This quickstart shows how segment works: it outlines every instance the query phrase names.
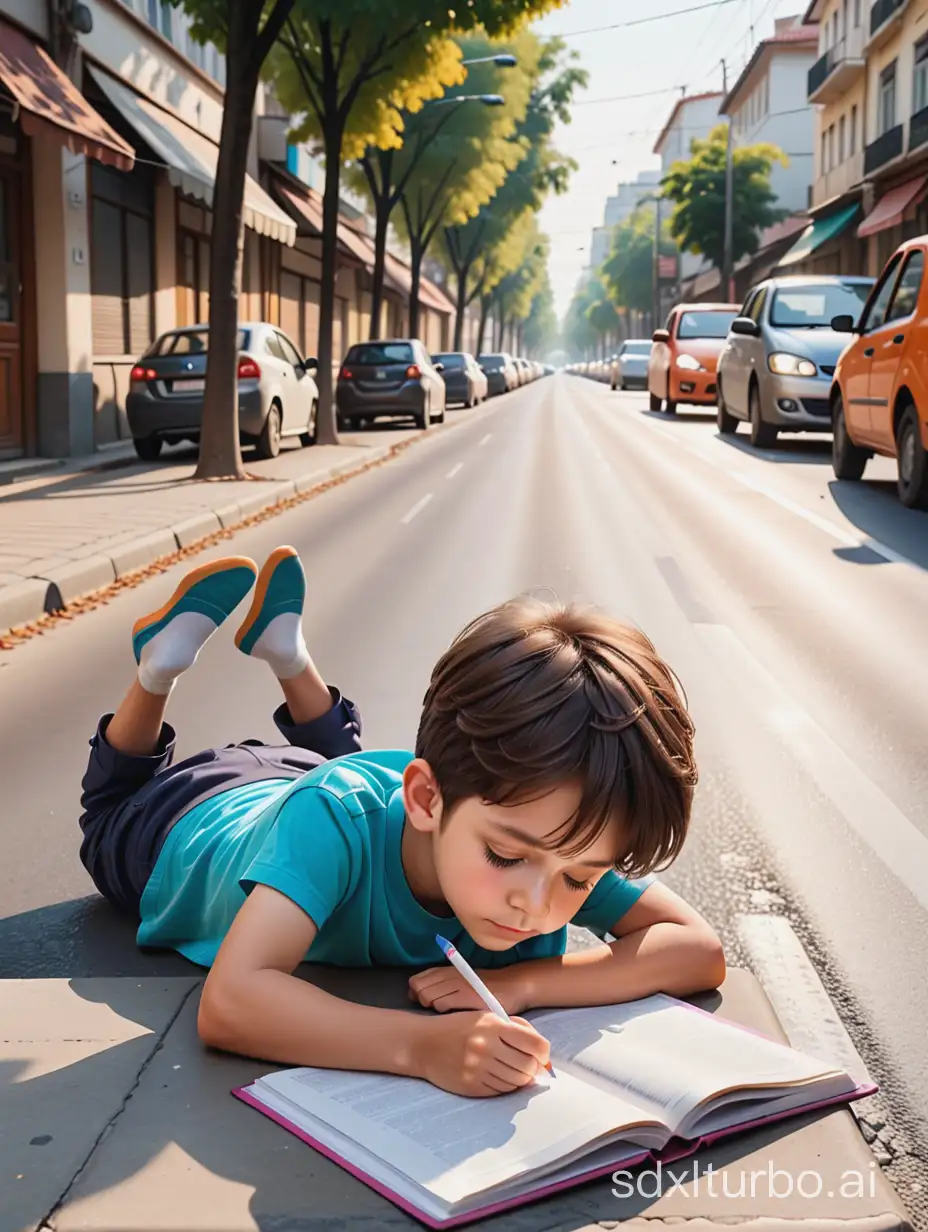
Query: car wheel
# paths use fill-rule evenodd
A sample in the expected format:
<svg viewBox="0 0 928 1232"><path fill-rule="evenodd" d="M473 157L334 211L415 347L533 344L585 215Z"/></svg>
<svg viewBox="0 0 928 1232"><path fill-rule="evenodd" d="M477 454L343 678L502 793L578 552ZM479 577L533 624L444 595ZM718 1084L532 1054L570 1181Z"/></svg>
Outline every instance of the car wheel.
<svg viewBox="0 0 928 1232"><path fill-rule="evenodd" d="M778 428L764 421L761 415L761 405L759 389L756 384L752 384L749 397L750 409L750 422L751 426L750 441L753 447L760 449L770 448L775 445L778 437Z"/></svg>
<svg viewBox="0 0 928 1232"><path fill-rule="evenodd" d="M679 405L668 396L664 409L667 414L674 415L677 413L677 406Z"/></svg>
<svg viewBox="0 0 928 1232"><path fill-rule="evenodd" d="M416 425L420 430L425 431L430 427L431 421L431 412L428 400L424 398L422 409L416 417Z"/></svg>
<svg viewBox="0 0 928 1232"><path fill-rule="evenodd" d="M661 399L652 393L650 393L650 406L649 408L651 412L660 412L662 408L663 403Z"/></svg>
<svg viewBox="0 0 928 1232"><path fill-rule="evenodd" d="M314 400L312 404L306 431L300 435L300 442L303 447L307 447L316 443L318 428L318 402Z"/></svg>
<svg viewBox="0 0 928 1232"><path fill-rule="evenodd" d="M446 403L443 403L440 413L435 417L435 422L442 424L445 422Z"/></svg>
<svg viewBox="0 0 928 1232"><path fill-rule="evenodd" d="M276 403L272 403L270 407L261 432L256 444L256 450L259 457L263 459L270 459L278 456L280 450L281 434L281 413L280 408Z"/></svg>
<svg viewBox="0 0 928 1232"><path fill-rule="evenodd" d="M832 416L833 421L832 460L835 477L841 480L856 481L861 479L870 453L852 442L848 433L842 398L839 393L834 400Z"/></svg>
<svg viewBox="0 0 928 1232"><path fill-rule="evenodd" d="M914 509L928 509L928 455L922 442L918 413L914 405L909 405L902 414L897 433L898 487L900 500L906 507Z"/></svg>
<svg viewBox="0 0 928 1232"><path fill-rule="evenodd" d="M148 437L144 438L133 438L133 444L137 455L141 460L152 462L158 459L162 451L163 441L157 437Z"/></svg>
<svg viewBox="0 0 928 1232"><path fill-rule="evenodd" d="M721 435L732 435L737 432L738 422L737 418L730 414L727 410L722 391L721 385L719 383L717 393L717 424L718 430Z"/></svg>

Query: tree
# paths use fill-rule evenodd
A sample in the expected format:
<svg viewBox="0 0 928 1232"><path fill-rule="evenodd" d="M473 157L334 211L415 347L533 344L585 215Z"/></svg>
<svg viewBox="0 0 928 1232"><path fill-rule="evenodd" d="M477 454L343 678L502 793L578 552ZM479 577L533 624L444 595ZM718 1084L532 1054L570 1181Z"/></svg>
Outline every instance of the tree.
<svg viewBox="0 0 928 1232"><path fill-rule="evenodd" d="M520 222L528 212L538 212L548 191L564 192L575 163L554 149L551 140L556 123L570 123L569 104L576 89L586 85L587 75L578 65L576 52L568 52L562 40L555 38L540 42L535 59L535 81L524 120L519 124L514 138L526 152L489 203L475 217L460 225L444 228L446 263L456 282L455 349L461 349L465 309L479 297L481 301L481 318L477 347L481 348L496 283L514 269L523 252L519 231Z"/></svg>
<svg viewBox="0 0 928 1232"><path fill-rule="evenodd" d="M724 261L725 181L727 129L724 124L716 127L706 139L692 141L690 160L674 163L663 182L663 195L676 203L670 222L670 232L684 250L706 256L716 268L721 269ZM788 165L788 157L777 147L767 143L735 148L733 158L733 263L757 251L759 232L786 216L786 211L775 207L776 196L771 187L770 176L774 164Z"/></svg>
<svg viewBox="0 0 928 1232"><path fill-rule="evenodd" d="M316 139L321 145L326 168L323 220L319 355L319 441L337 443L332 390L332 352L337 232L341 171L344 161L361 157L366 147L399 148L404 125L403 112L416 112L426 100L440 97L446 87L461 83L460 50L446 35L451 30L466 31L482 25L490 36L502 34L556 5L562 0L474 0L456 11L436 0L298 0L281 36L282 53L274 60L274 80L279 100L291 114L302 117L295 130L296 140Z"/></svg>
<svg viewBox="0 0 928 1232"><path fill-rule="evenodd" d="M174 7L182 6L192 19L191 32L199 41L215 43L226 55L227 78L215 183L210 260L210 339L198 462L194 477L204 479L227 477L244 478L239 441L237 382L237 347L239 260L247 156L252 130L255 97L262 68L295 3L291 0L169 0Z"/></svg>
<svg viewBox="0 0 928 1232"><path fill-rule="evenodd" d="M605 298L606 292L602 283L595 277L586 275L577 287L565 317L563 332L564 341L571 353L581 358L585 358L595 351L599 338L597 331L591 321L589 313L592 306Z"/></svg>
<svg viewBox="0 0 928 1232"><path fill-rule="evenodd" d="M554 304L554 296L546 266L543 274L541 286L535 295L525 324L524 335L524 343L527 354L531 357L539 357L550 351L557 337L557 320Z"/></svg>
<svg viewBox="0 0 928 1232"><path fill-rule="evenodd" d="M629 218L615 228L609 255L598 272L610 298L617 307L649 313L653 308L654 271L654 237L655 221L654 208L639 207ZM677 250L670 236L670 220L664 220L661 230L660 255L674 256Z"/></svg>
<svg viewBox="0 0 928 1232"><path fill-rule="evenodd" d="M522 254L512 270L499 279L489 297L496 314L499 348L504 350L507 329L511 350L522 351L521 327L528 317L537 292L541 289L547 272L548 240L539 230L536 215L529 212L520 228L522 236Z"/></svg>
<svg viewBox="0 0 928 1232"><path fill-rule="evenodd" d="M482 34L456 38L463 61L482 60L505 52L516 55L517 65L505 71L488 62L471 66L463 83L446 91L443 97L404 117L403 145L398 149L369 149L360 161L360 178L355 172L354 185L366 190L374 206L376 255L372 292L372 337L379 326L383 283L383 266L390 217L398 204L404 208L400 231L409 241L412 258L413 288L410 309L410 333L418 330L418 294L422 260L442 222L449 218L462 219L474 214L496 190L510 168L525 154L522 146L510 143L518 122L524 118L531 86L537 39L525 32L514 40L492 41ZM490 106L477 100L491 97L502 98L502 104Z"/></svg>

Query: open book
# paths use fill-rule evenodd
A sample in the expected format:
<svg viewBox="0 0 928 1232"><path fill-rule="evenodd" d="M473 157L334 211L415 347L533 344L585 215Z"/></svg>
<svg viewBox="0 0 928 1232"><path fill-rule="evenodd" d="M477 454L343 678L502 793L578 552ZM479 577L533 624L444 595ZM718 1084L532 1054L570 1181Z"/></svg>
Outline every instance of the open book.
<svg viewBox="0 0 928 1232"><path fill-rule="evenodd" d="M425 1223L436 1228L467 1222L660 1155L677 1158L709 1140L802 1110L849 1101L871 1093L839 1069L664 995L622 1005L533 1013L527 1017L550 1042L555 1073L513 1094L483 1100L453 1096L420 1080L375 1074L304 1068L276 1072L234 1092Z"/></svg>

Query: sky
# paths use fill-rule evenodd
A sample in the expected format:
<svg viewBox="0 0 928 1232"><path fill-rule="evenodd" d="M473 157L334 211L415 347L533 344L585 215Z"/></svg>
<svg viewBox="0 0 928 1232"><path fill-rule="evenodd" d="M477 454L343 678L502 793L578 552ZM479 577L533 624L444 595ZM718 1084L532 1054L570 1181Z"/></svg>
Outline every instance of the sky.
<svg viewBox="0 0 928 1232"><path fill-rule="evenodd" d="M556 146L580 164L565 195L548 199L539 219L551 241L550 272L559 317L563 317L588 256L592 227L602 224L606 198L614 194L618 183L635 179L640 170L658 169L661 161L652 153L655 141L683 85L690 95L722 87L721 58L728 60L730 81L736 80L758 40L773 33L774 18L804 13L808 0L729 0L686 14L671 15L712 0L571 0L536 24L538 33L563 36L589 74L589 87L575 95L571 125L557 129ZM647 17L659 19L630 27L620 25Z"/></svg>

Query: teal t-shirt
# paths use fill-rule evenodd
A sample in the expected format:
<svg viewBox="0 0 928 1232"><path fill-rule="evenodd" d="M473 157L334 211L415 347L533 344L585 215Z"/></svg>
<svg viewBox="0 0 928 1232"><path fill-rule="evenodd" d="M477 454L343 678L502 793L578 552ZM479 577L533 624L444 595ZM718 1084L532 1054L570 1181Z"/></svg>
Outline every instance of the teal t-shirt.
<svg viewBox="0 0 928 1232"><path fill-rule="evenodd" d="M266 884L288 897L310 916L319 930L307 957L310 962L349 967L438 965L440 959L435 934L445 935L474 966L488 968L565 952L566 929L530 939L504 952L486 952L472 942L456 919L431 914L413 896L402 868L401 841L405 817L401 789L403 771L413 756L405 750L352 754L325 764L295 781L273 780L231 788L192 808L171 830L144 891L137 940L142 946L174 949L201 966L210 966L235 916L253 885ZM652 878L630 881L608 871L584 902L573 921L603 937L637 900Z"/></svg>

